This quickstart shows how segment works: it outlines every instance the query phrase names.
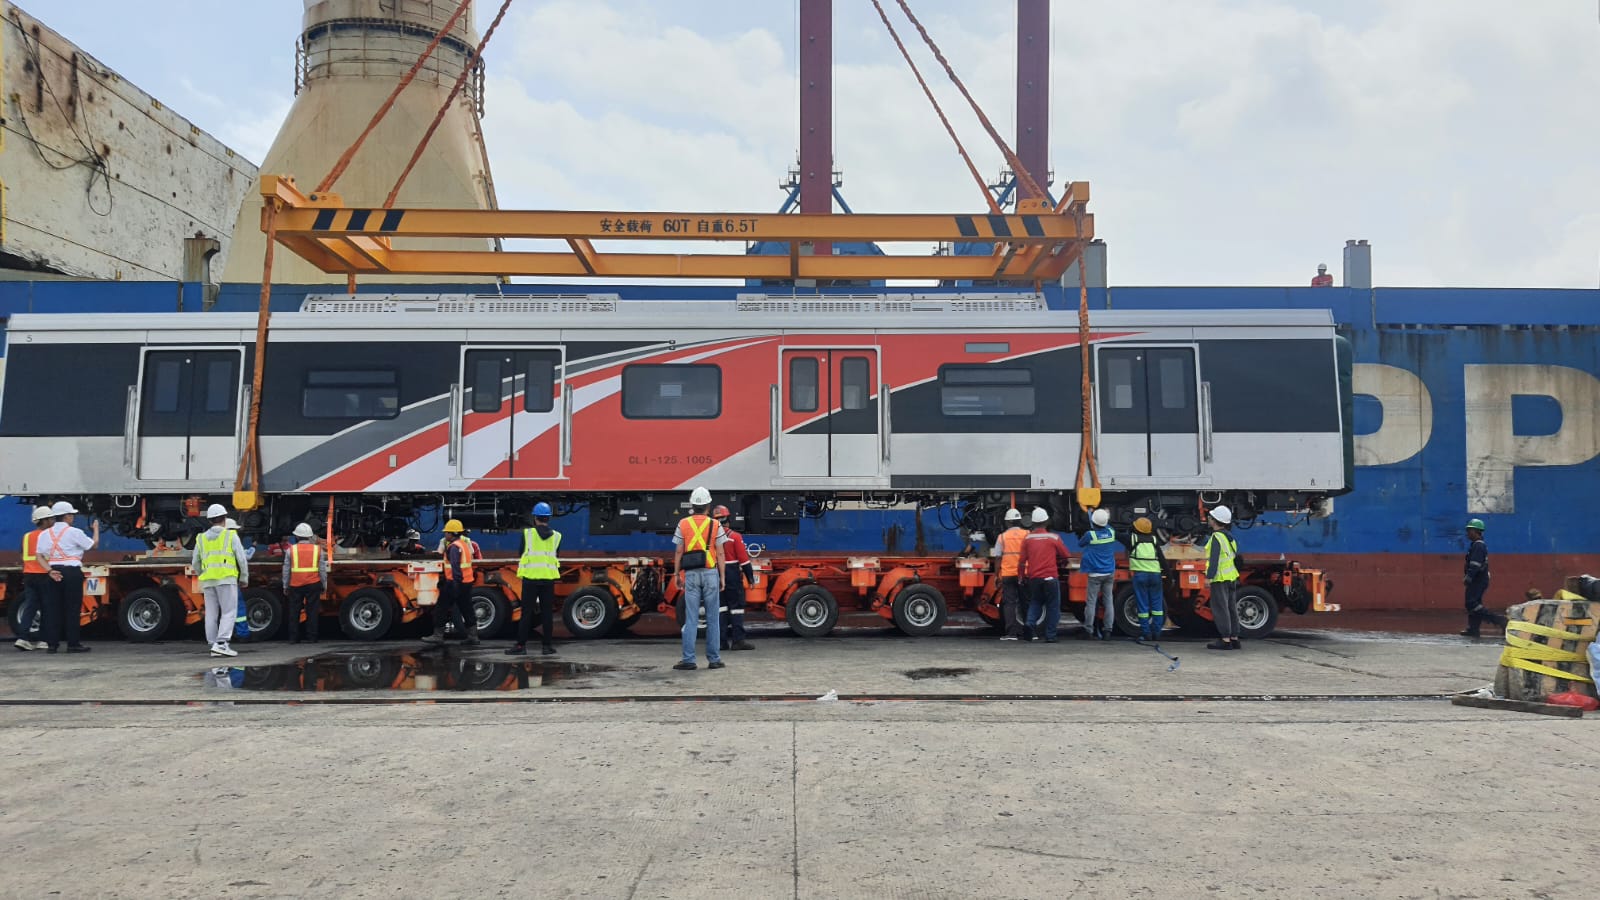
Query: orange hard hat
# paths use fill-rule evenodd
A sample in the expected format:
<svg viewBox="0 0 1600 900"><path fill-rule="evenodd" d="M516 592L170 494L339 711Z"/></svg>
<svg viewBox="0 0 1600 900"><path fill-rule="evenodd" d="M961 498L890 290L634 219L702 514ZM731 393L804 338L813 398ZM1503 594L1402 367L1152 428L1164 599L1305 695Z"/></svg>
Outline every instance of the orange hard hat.
<svg viewBox="0 0 1600 900"><path fill-rule="evenodd" d="M730 511L726 506L718 505L712 511L712 517L718 519L726 518L730 516Z"/></svg>

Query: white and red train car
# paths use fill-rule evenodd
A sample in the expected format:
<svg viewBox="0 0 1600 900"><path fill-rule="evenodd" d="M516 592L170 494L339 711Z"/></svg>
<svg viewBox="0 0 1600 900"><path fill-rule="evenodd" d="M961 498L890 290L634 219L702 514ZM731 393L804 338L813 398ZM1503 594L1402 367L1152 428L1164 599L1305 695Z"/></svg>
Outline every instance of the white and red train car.
<svg viewBox="0 0 1600 900"><path fill-rule="evenodd" d="M735 301L623 301L612 295L312 295L298 312L272 314L266 354L259 437L266 505L240 516L245 531L273 538L337 500L336 527L346 540L373 543L402 533L425 509L463 519L479 531L518 528L536 501L590 509L591 531L664 530L692 486L705 484L742 514L751 533L783 533L840 498L889 503L962 501L966 525L983 529L1010 504L1047 504L1068 528L1082 515L1072 502L1082 428L1077 314L1050 310L1038 295L968 293L957 298L888 294L823 297L746 294ZM1093 437L1106 504L1120 523L1147 514L1172 533L1196 531L1202 504L1229 503L1242 519L1271 510L1316 511L1351 486L1349 354L1328 312L1303 310L1094 312L1092 322ZM181 540L200 528L195 512L231 491L246 429L256 326L254 314L21 314L10 319L0 426L0 494L76 498L124 535Z"/></svg>

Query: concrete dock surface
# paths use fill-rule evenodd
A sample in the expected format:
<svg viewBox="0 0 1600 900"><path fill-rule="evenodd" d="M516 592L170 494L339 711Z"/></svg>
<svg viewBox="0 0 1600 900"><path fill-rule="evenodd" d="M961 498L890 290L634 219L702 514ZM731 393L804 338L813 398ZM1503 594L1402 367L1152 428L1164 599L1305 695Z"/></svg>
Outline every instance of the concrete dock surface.
<svg viewBox="0 0 1600 900"><path fill-rule="evenodd" d="M912 639L867 629L811 642L767 631L720 670L675 671L677 641L657 636L562 644L557 657L506 657L504 641L423 651L418 642L239 645L239 658L213 661L198 642L135 645L106 641L84 655L7 652L0 659L0 763L8 800L0 808L1 895L25 897L387 897L804 898L1315 897L1589 897L1595 889L1589 811L1600 808L1600 736L1594 722L1452 707L1445 697L1489 683L1500 647L1446 636L1290 631L1231 653L1176 638L1160 645L1179 665L1133 642L1011 643L977 631Z"/></svg>

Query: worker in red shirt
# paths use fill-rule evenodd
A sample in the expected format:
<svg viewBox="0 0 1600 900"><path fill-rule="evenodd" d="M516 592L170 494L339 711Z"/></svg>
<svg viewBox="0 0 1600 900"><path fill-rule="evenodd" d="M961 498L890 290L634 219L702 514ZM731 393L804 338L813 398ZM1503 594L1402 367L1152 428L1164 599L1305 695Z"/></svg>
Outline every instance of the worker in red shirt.
<svg viewBox="0 0 1600 900"><path fill-rule="evenodd" d="M718 505L713 510L712 516L730 538L724 549L725 576L721 596L721 649L735 651L755 649L747 640L744 625L746 584L754 584L753 566L742 535L729 527L730 511L726 506Z"/></svg>
<svg viewBox="0 0 1600 900"><path fill-rule="evenodd" d="M1311 281L1311 287L1333 287L1333 277L1327 271L1328 266L1324 263L1317 266L1317 274Z"/></svg>
<svg viewBox="0 0 1600 900"><path fill-rule="evenodd" d="M1070 561L1070 554L1059 536L1048 530L1049 512L1042 508L1035 508L1031 514L1032 530L1023 541L1019 576L1028 586L1029 597L1028 614L1026 618L1025 637L1029 641L1037 640L1043 630L1045 642L1056 643L1061 612L1060 567Z"/></svg>

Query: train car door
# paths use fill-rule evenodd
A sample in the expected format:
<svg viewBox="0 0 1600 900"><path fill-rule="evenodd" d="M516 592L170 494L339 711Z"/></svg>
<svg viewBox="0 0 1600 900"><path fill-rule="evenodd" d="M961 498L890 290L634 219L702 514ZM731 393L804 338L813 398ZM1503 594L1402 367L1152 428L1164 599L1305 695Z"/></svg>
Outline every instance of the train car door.
<svg viewBox="0 0 1600 900"><path fill-rule="evenodd" d="M238 349L174 349L146 351L141 372L136 477L143 480L228 481L236 476L238 461L242 351Z"/></svg>
<svg viewBox="0 0 1600 900"><path fill-rule="evenodd" d="M1103 477L1126 479L1192 477L1200 474L1201 446L1198 411L1199 399L1194 346L1118 346L1097 349L1098 465Z"/></svg>
<svg viewBox="0 0 1600 900"><path fill-rule="evenodd" d="M879 367L878 348L786 348L781 355L780 383L782 422L779 444L779 475L784 478L805 477L876 478L881 472L882 448L881 417L877 408Z"/></svg>
<svg viewBox="0 0 1600 900"><path fill-rule="evenodd" d="M462 478L548 479L561 476L561 404L563 348L550 346L468 347L463 351L459 473Z"/></svg>

